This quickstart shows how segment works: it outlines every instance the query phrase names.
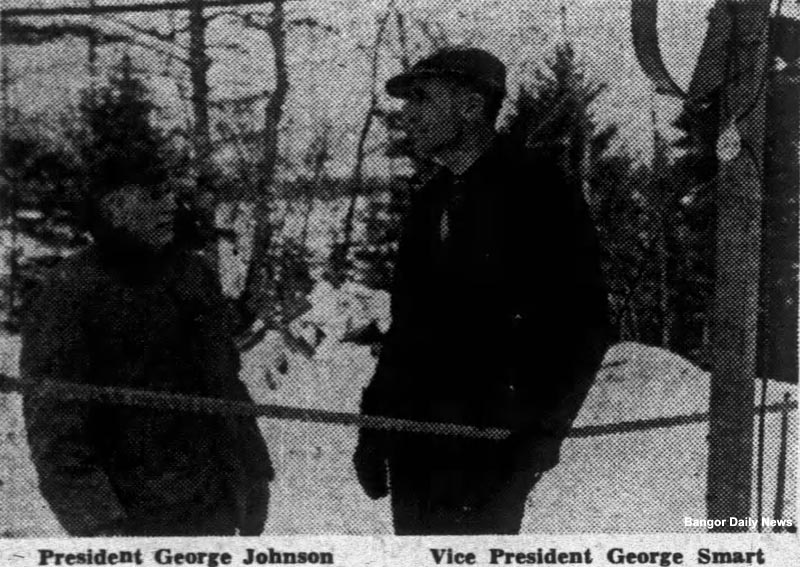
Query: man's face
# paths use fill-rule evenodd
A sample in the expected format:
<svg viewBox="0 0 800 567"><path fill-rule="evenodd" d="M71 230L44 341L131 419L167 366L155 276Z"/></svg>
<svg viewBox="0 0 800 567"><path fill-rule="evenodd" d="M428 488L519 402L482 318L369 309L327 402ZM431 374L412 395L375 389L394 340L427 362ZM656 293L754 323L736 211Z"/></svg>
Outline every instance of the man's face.
<svg viewBox="0 0 800 567"><path fill-rule="evenodd" d="M434 157L448 150L458 148L462 142L464 130L468 123L463 112L463 93L449 81L436 78L417 79L410 88L402 109L403 125L413 149L414 153L422 157Z"/></svg>
<svg viewBox="0 0 800 567"><path fill-rule="evenodd" d="M107 218L114 228L123 230L141 243L156 249L160 249L172 242L174 238L174 218L176 210L175 196L173 191L160 187L149 189L136 185L122 188L105 196L102 202L105 209Z"/></svg>

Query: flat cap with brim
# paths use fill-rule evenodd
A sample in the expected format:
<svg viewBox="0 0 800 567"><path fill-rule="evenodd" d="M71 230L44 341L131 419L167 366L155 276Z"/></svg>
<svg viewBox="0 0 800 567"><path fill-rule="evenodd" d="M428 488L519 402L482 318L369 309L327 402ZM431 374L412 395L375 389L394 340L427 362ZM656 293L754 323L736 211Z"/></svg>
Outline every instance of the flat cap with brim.
<svg viewBox="0 0 800 567"><path fill-rule="evenodd" d="M449 78L454 79L487 94L504 96L506 92L506 69L504 64L494 55L484 50L475 48L444 48L417 62L410 70L389 79L386 84L388 94L397 98L408 98L411 87L420 79L429 78Z"/></svg>

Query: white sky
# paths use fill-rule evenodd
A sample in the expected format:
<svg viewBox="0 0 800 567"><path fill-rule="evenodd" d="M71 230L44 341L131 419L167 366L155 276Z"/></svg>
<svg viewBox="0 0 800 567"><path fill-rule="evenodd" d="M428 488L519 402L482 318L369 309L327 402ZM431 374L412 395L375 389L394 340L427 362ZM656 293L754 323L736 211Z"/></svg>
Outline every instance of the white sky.
<svg viewBox="0 0 800 567"><path fill-rule="evenodd" d="M385 9L387 0L299 0L288 4L289 19L309 16L338 29L332 34L320 30L296 29L289 34L290 90L284 122L283 151L296 163L314 132L327 122L332 125L335 158L331 170L345 174L351 166L356 141L368 100L369 55L358 46L370 46L374 40L377 18ZM601 122L616 122L620 128L620 143L641 159L649 159L651 138L649 114L652 89L635 60L630 33L630 0L566 0L568 34L588 77L609 84L594 110ZM528 79L562 36L559 15L560 0L397 0L407 17L435 23L455 42L467 41L495 52L509 66L509 92L516 93L516 85ZM80 88L86 85L86 43L75 40L46 47L9 49L11 76L16 79L10 90L11 103L35 112L57 112L68 106ZM272 87L273 75L270 45L262 33L243 29L229 20L219 19L209 28L209 42L238 41L248 50L247 55L215 50L210 76L213 98L252 93ZM681 87L688 84L706 28L706 15L714 0L660 0L659 17L662 53L667 66ZM176 105L175 80L166 78L154 82L162 102L172 106L173 116L180 117L189 110L186 104ZM669 135L668 124L679 108L678 101L658 96L656 102L663 130ZM164 61L144 51L132 51L136 64L162 74L166 69ZM395 49L390 46L382 51L381 75L384 79L400 69ZM166 25L166 15L125 15L126 20L143 26ZM118 50L106 47L101 50L101 63L110 64L120 55ZM412 38L420 53L429 46L417 30ZM368 171L375 173L386 167L385 160L374 158ZM33 5L32 0L5 0L7 6ZM371 141L378 144L384 136L378 126ZM58 0L58 5L87 3ZM252 120L262 120L260 111ZM57 2L39 2L50 6ZM392 103L384 96L381 102Z"/></svg>

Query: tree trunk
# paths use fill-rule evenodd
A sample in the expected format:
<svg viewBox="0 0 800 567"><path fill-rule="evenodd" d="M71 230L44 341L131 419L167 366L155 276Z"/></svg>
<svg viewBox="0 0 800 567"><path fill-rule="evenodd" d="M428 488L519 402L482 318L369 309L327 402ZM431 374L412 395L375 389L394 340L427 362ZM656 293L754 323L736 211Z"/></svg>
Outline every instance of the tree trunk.
<svg viewBox="0 0 800 567"><path fill-rule="evenodd" d="M90 97L94 100L98 72L97 65L97 51L98 43L97 32L95 28L95 20L94 16L90 16L90 29L87 38L87 71L89 76L90 86ZM89 5L92 9L96 7L96 0L89 0Z"/></svg>
<svg viewBox="0 0 800 567"><path fill-rule="evenodd" d="M362 192L363 186L363 165L365 157L366 142L373 123L378 100L377 86L378 70L380 48L392 7L378 21L378 27L371 57L370 86L371 94L366 116L359 135L356 152L356 159L351 179L350 188L351 192L343 227L343 240L333 251L332 270L336 281L341 282L346 276L349 252L352 245L352 236L358 199Z"/></svg>
<svg viewBox="0 0 800 567"><path fill-rule="evenodd" d="M284 0L274 0L271 20L266 30L272 46L275 68L275 89L265 106L262 161L257 183L257 194L252 196L256 202L255 214L257 223L254 238L254 247L248 272L245 296L249 309L258 316L263 316L268 309L269 293L269 270L267 266L272 235L271 217L273 196L272 185L274 181L278 158L279 140L279 129L284 105L289 89L289 78L286 51L286 38Z"/></svg>
<svg viewBox="0 0 800 567"><path fill-rule="evenodd" d="M410 70L411 64L408 43L408 33L406 21L404 14L398 10L395 13L396 24L398 33L398 40L400 47L400 59L401 67L405 73Z"/></svg>
<svg viewBox="0 0 800 567"><path fill-rule="evenodd" d="M207 23L204 15L203 0L190 0L189 9L189 68L192 87L191 100L193 115L193 122L191 139L194 156L194 168L198 181L198 191L201 180L207 180L210 171L211 153L209 117L209 100L208 70L210 66L210 61L206 53L206 31Z"/></svg>
<svg viewBox="0 0 800 567"><path fill-rule="evenodd" d="M284 0L275 0L273 8L272 18L267 31L272 46L275 66L275 88L265 107L264 124L264 141L259 191L261 196L269 196L274 178L278 159L279 139L279 128L285 101L289 88L286 46L285 13Z"/></svg>
<svg viewBox="0 0 800 567"><path fill-rule="evenodd" d="M329 158L328 151L329 146L328 139L328 134L324 133L320 139L322 141L320 147L316 149L320 152L314 156L312 180L306 187L304 214L300 242L302 247L305 248L307 244L310 226L310 221L314 208L314 197L318 190L325 171L325 164Z"/></svg>

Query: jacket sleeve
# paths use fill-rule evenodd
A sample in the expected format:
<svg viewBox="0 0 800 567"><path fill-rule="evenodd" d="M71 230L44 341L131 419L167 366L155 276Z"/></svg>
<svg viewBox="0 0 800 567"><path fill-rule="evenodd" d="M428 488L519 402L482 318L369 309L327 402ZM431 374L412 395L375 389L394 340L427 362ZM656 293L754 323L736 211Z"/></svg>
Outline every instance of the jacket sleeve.
<svg viewBox="0 0 800 567"><path fill-rule="evenodd" d="M56 276L30 303L22 331L21 376L26 385L23 408L31 456L38 473L41 491L64 529L73 536L90 536L113 531L125 521L125 513L106 474L99 461L92 439L90 405L84 402L62 400L44 395L36 386L41 381L85 383L89 366L89 355L85 336L81 326L79 286Z"/></svg>
<svg viewBox="0 0 800 567"><path fill-rule="evenodd" d="M513 335L514 360L519 379L517 385L523 406L531 409L527 422L523 427L530 435L543 435L560 441L567 435L588 394L609 342L608 300L600 263L600 252L596 231L580 189L573 183L567 182L556 168L545 168L546 174L539 178L548 181L537 193L540 197L528 207L520 207L519 211L543 210L554 222L547 223L544 238L541 232L529 230L530 224L521 219L513 223L518 248L512 257L521 259L512 267ZM529 258L531 250L543 250L540 258ZM537 277L531 275L531 264L536 266ZM532 242L534 236L538 239L546 238L546 242Z"/></svg>
<svg viewBox="0 0 800 567"><path fill-rule="evenodd" d="M238 436L241 442L241 455L247 475L252 482L265 481L273 481L275 474L268 448L259 428L256 418L246 416L237 418L238 422ZM234 400L253 402L245 385L237 378L233 384Z"/></svg>
<svg viewBox="0 0 800 567"><path fill-rule="evenodd" d="M225 302L220 285L213 270L201 259L193 257L199 280L198 288L205 292L204 300L209 304L208 322L209 330L210 352L215 352L217 360L209 363L219 363L223 360L227 361L222 372L227 378L226 391L231 400L253 402L247 387L238 376L240 367L239 354L234 344L233 333L235 318L230 311L231 306ZM240 450L241 460L248 478L251 482L270 481L274 478L274 470L266 443L260 431L255 417L243 416L234 418L235 423L230 424L236 431L235 438Z"/></svg>
<svg viewBox="0 0 800 567"><path fill-rule="evenodd" d="M375 371L369 384L365 389L362 397L361 412L367 415L385 414L390 411L392 393L401 379L403 368L412 358L408 342L411 333L408 315L411 311L408 306L414 295L412 284L415 259L419 252L424 210L427 205L425 190L421 189L412 195L408 212L404 218L392 280L391 297L391 307L392 323L383 340Z"/></svg>

